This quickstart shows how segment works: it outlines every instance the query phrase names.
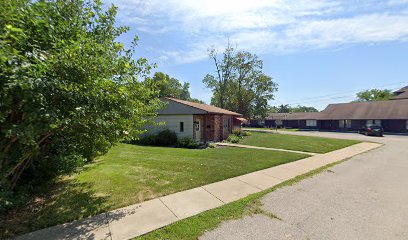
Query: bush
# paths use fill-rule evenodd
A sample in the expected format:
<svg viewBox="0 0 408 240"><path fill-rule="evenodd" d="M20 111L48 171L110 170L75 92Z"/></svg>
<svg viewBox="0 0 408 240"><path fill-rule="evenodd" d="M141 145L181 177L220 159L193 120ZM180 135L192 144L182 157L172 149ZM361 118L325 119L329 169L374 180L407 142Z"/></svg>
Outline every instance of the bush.
<svg viewBox="0 0 408 240"><path fill-rule="evenodd" d="M216 146L217 145L213 143L209 143L208 146L208 148L215 148Z"/></svg>
<svg viewBox="0 0 408 240"><path fill-rule="evenodd" d="M117 142L138 137L141 132L141 128L153 119L162 103L157 96L157 89L147 81L143 81L152 67L145 58L136 59L134 48L137 44L136 37L129 48L117 41L119 36L127 31L127 27L117 26L115 7L105 8L102 2L97 0L77 1L25 1L3 0L0 5L0 133L0 190L8 193L1 193L0 205L9 206L10 193L20 186L30 187L49 182L61 175L72 173L77 167L99 155L106 153L111 146Z"/></svg>
<svg viewBox="0 0 408 240"><path fill-rule="evenodd" d="M157 145L157 135L146 135L142 136L139 140L135 141L128 142L130 143L133 144L135 143L137 144L148 145Z"/></svg>
<svg viewBox="0 0 408 240"><path fill-rule="evenodd" d="M163 146L170 146L177 145L178 141L178 138L175 132L168 129L166 129L159 132L158 133L156 137L156 145Z"/></svg>
<svg viewBox="0 0 408 240"><path fill-rule="evenodd" d="M232 129L232 134L239 136L241 136L243 132L241 129L234 129L233 131Z"/></svg>
<svg viewBox="0 0 408 240"><path fill-rule="evenodd" d="M240 137L234 134L231 134L227 139L228 142L233 143L238 143L240 139Z"/></svg>
<svg viewBox="0 0 408 240"><path fill-rule="evenodd" d="M159 146L174 146L178 145L178 138L175 132L168 129L166 129L161 131L156 134L151 134L145 135L136 140L124 141L125 143L134 144L146 145Z"/></svg>
<svg viewBox="0 0 408 240"><path fill-rule="evenodd" d="M178 147L183 148L195 149L198 148L199 144L195 141L192 139L188 137L185 137L181 138L178 142Z"/></svg>
<svg viewBox="0 0 408 240"><path fill-rule="evenodd" d="M245 131L241 129L235 129L232 131L232 135L233 134L239 137L247 136L251 136L251 133L247 131Z"/></svg>
<svg viewBox="0 0 408 240"><path fill-rule="evenodd" d="M250 136L253 134L251 132L247 131L243 131L242 134L242 136Z"/></svg>

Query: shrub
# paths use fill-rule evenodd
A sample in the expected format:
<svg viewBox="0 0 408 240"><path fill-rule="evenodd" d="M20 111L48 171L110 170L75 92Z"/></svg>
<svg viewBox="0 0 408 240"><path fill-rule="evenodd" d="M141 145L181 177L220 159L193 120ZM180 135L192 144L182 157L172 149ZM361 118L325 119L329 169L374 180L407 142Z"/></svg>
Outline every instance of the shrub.
<svg viewBox="0 0 408 240"><path fill-rule="evenodd" d="M129 142L132 144L137 143L135 144L150 145L156 145L157 143L157 135L145 135L143 136L139 139L140 140Z"/></svg>
<svg viewBox="0 0 408 240"><path fill-rule="evenodd" d="M253 134L251 132L247 131L242 131L242 136L250 136Z"/></svg>
<svg viewBox="0 0 408 240"><path fill-rule="evenodd" d="M181 138L178 142L178 147L183 148L195 149L198 148L199 144L195 141L192 139L188 137L185 137Z"/></svg>
<svg viewBox="0 0 408 240"><path fill-rule="evenodd" d="M119 36L127 31L126 27L118 26L116 19L117 9L113 6L106 9L100 0L72 1L24 1L2 0L0 6L0 140L0 190L6 189L7 193L1 195L8 197L19 186L29 187L50 182L60 175L71 173L85 162L104 153L116 142L135 138L141 133L140 129L154 117L162 104L157 97L157 89L144 80L152 67L145 58L136 59L134 50L137 44L137 37L128 48L117 41Z"/></svg>
<svg viewBox="0 0 408 240"><path fill-rule="evenodd" d="M242 138L244 136L251 136L251 133L247 131L245 131L241 129L235 129L232 131L232 135L233 134L237 136Z"/></svg>
<svg viewBox="0 0 408 240"><path fill-rule="evenodd" d="M240 129L234 129L233 131L232 129L232 134L239 136L241 136L244 131L243 131Z"/></svg>
<svg viewBox="0 0 408 240"><path fill-rule="evenodd" d="M177 136L175 132L168 129L166 129L157 133L156 140L156 145L163 146L170 146L177 145L178 141L178 140Z"/></svg>
<svg viewBox="0 0 408 240"><path fill-rule="evenodd" d="M213 143L209 143L208 146L208 148L215 148L216 146L217 145Z"/></svg>
<svg viewBox="0 0 408 240"><path fill-rule="evenodd" d="M231 134L227 139L228 142L233 143L238 143L240 139L239 136L235 135L236 134Z"/></svg>

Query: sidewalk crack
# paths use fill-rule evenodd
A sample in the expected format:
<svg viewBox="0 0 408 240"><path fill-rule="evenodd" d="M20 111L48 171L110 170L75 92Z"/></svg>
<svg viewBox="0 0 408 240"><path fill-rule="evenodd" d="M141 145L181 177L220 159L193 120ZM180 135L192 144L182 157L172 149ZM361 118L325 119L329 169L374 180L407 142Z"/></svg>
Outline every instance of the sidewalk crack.
<svg viewBox="0 0 408 240"><path fill-rule="evenodd" d="M180 220L180 219L167 205L163 202L161 198L159 198L160 202L162 202L165 207L178 219Z"/></svg>
<svg viewBox="0 0 408 240"><path fill-rule="evenodd" d="M219 198L210 192L202 186L199 188L201 188L205 191L207 192L214 197L223 203L225 204L227 203L223 201Z"/></svg>

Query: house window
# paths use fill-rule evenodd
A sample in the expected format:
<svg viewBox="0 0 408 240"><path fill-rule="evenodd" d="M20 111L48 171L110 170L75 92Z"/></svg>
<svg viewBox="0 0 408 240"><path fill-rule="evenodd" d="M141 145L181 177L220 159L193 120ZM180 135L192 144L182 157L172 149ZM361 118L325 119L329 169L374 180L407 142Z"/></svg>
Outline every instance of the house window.
<svg viewBox="0 0 408 240"><path fill-rule="evenodd" d="M309 127L316 127L317 125L317 120L306 120L306 126Z"/></svg>
<svg viewBox="0 0 408 240"><path fill-rule="evenodd" d="M184 132L184 122L180 122L180 132Z"/></svg>
<svg viewBox="0 0 408 240"><path fill-rule="evenodd" d="M351 128L351 120L339 120L339 127L340 129L344 129Z"/></svg>
<svg viewBox="0 0 408 240"><path fill-rule="evenodd" d="M377 126L381 126L381 120L367 120L366 123L367 126L373 126L373 125Z"/></svg>

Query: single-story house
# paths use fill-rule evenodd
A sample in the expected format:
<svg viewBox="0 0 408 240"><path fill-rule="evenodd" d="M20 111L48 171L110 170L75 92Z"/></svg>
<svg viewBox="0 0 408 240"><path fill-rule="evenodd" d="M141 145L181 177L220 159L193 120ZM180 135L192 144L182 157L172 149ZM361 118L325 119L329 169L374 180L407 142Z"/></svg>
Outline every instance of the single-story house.
<svg viewBox="0 0 408 240"><path fill-rule="evenodd" d="M274 113L270 114L265 118L264 123L266 127L277 128L275 127L282 128L290 128L311 129L315 129L319 127L318 124L319 124L318 119L321 113L315 112L298 112L294 113Z"/></svg>
<svg viewBox="0 0 408 240"><path fill-rule="evenodd" d="M381 125L385 132L398 133L408 133L408 86L394 92L395 96L390 100L383 101L359 102L332 104L328 105L323 111L310 113L273 113L265 118L265 126L270 127L296 128L305 129L327 130L336 131L356 131L364 125Z"/></svg>
<svg viewBox="0 0 408 240"><path fill-rule="evenodd" d="M166 97L162 99L166 104L165 108L160 110L156 119L157 125L149 126L147 128L147 134L154 134L166 128L175 132L179 138L188 137L200 142L219 141L225 140L234 129L241 129L241 123L243 119L241 114L224 109L209 105L192 102L169 97Z"/></svg>

